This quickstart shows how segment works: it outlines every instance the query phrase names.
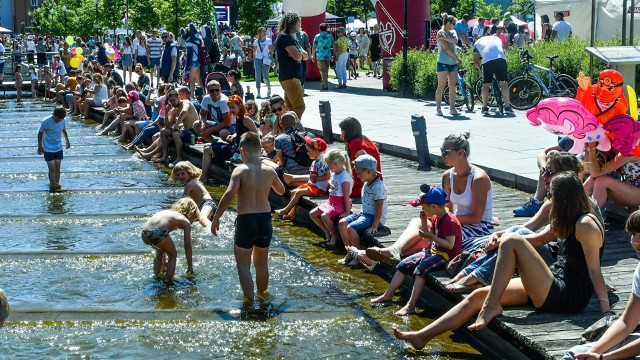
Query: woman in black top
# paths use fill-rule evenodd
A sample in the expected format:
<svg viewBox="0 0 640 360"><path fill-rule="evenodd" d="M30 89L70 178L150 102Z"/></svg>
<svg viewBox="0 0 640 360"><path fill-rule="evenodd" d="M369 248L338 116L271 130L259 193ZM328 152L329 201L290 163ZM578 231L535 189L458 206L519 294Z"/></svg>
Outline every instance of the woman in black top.
<svg viewBox="0 0 640 360"><path fill-rule="evenodd" d="M278 26L278 30L279 34L276 41L276 54L279 66L278 77L285 94L285 102L288 109L295 112L298 118L302 118L305 108L303 88L301 83L302 75L302 68L301 61L308 59L308 54L300 45L296 39L295 33L299 31L301 26L301 20L298 14L290 12L283 15Z"/></svg>
<svg viewBox="0 0 640 360"><path fill-rule="evenodd" d="M476 322L469 327L470 330L478 330L486 326L494 318L503 312L502 306L516 306L531 303L541 311L578 312L585 308L594 290L598 298L601 311L607 314L610 310L607 292L600 266L604 244L604 239L602 226L593 214L592 202L585 193L582 183L574 172L561 172L554 177L551 183L551 197L550 225L535 238L530 238L528 242L521 235L511 234L501 240L498 258L492 285L476 290L437 320L418 332L401 332L394 328L395 336L400 339L407 340L417 349L423 348L429 340L446 331L456 329L463 325L479 311ZM552 241L556 236L560 238L558 260L549 268L533 247ZM516 267L519 269L520 278L511 278Z"/></svg>
<svg viewBox="0 0 640 360"><path fill-rule="evenodd" d="M549 41L550 37L551 37L552 29L548 15L541 15L541 36L544 41Z"/></svg>

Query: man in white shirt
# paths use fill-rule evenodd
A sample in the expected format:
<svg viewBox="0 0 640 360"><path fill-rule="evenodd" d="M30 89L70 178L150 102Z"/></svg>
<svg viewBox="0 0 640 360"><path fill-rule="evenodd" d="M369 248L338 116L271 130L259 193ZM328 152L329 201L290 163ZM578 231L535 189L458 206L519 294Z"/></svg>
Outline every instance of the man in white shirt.
<svg viewBox="0 0 640 360"><path fill-rule="evenodd" d="M32 36L29 36L26 43L27 51L27 56L28 62L29 64L33 64L35 63L34 58L36 44L35 43Z"/></svg>
<svg viewBox="0 0 640 360"><path fill-rule="evenodd" d="M562 41L566 40L571 37L572 33L572 27L568 22L564 21L564 17L563 13L559 12L555 16L556 21L552 28L551 41Z"/></svg>
<svg viewBox="0 0 640 360"><path fill-rule="evenodd" d="M476 26L474 26L472 31L472 35L474 39L474 42L481 38L483 34L485 26L485 20L483 17L479 17L481 18L478 18Z"/></svg>
<svg viewBox="0 0 640 360"><path fill-rule="evenodd" d="M481 72L483 77L482 100L482 115L489 115L488 105L488 101L490 89L494 74L499 83L504 102L504 110L508 113L513 113L509 100L508 77L506 57L503 49L502 40L497 36L499 33L492 35L483 37L475 42L473 51L474 57L474 64Z"/></svg>

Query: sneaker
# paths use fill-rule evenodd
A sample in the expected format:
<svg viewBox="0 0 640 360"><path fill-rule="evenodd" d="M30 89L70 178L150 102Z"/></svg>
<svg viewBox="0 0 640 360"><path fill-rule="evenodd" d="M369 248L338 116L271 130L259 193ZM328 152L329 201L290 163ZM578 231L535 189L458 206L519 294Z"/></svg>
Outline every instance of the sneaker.
<svg viewBox="0 0 640 360"><path fill-rule="evenodd" d="M489 108L487 107L482 107L481 113L484 115L488 115L489 113Z"/></svg>
<svg viewBox="0 0 640 360"><path fill-rule="evenodd" d="M532 217L538 212L541 207L542 203L532 197L528 202L517 208L513 210L514 215L518 217Z"/></svg>
<svg viewBox="0 0 640 360"><path fill-rule="evenodd" d="M511 106L506 107L504 109L505 113L508 113L513 114L514 112L514 111Z"/></svg>
<svg viewBox="0 0 640 360"><path fill-rule="evenodd" d="M267 99L271 97L271 89L269 89L266 96Z"/></svg>
<svg viewBox="0 0 640 360"><path fill-rule="evenodd" d="M442 109L437 108L436 111L436 115L439 116L443 116L443 114L441 110Z"/></svg>

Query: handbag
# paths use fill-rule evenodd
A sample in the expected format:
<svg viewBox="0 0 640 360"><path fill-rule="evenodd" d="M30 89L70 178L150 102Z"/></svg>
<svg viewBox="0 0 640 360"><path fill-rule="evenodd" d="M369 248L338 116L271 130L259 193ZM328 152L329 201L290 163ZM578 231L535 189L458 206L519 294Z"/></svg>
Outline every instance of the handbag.
<svg viewBox="0 0 640 360"><path fill-rule="evenodd" d="M266 57L263 50L263 46L261 45L259 39L258 41L258 45L260 49L260 51L263 55L262 61L262 65L271 65L271 59L269 55L270 54L266 54Z"/></svg>

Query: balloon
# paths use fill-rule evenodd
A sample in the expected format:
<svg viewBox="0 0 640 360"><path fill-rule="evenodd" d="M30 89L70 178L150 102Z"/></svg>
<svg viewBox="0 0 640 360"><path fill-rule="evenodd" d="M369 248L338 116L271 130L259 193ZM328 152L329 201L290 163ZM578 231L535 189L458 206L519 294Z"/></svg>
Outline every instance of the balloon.
<svg viewBox="0 0 640 360"><path fill-rule="evenodd" d="M627 84L627 88L629 99L629 112L632 118L637 121L638 119L638 107L635 89L631 86Z"/></svg>
<svg viewBox="0 0 640 360"><path fill-rule="evenodd" d="M76 48L76 54L80 55L83 54L83 48Z"/></svg>
<svg viewBox="0 0 640 360"><path fill-rule="evenodd" d="M544 99L534 108L527 111L527 117L533 126L543 126L544 129L556 135L568 135L574 142L574 146L568 151L574 154L578 154L584 151L585 143L592 142L598 142L597 149L603 151L608 151L611 147L610 141L605 131L599 123L595 115L588 111L587 108L575 99L560 97Z"/></svg>
<svg viewBox="0 0 640 360"><path fill-rule="evenodd" d="M70 61L70 63L71 67L76 68L78 68L80 64L80 61L76 58L72 58Z"/></svg>
<svg viewBox="0 0 640 360"><path fill-rule="evenodd" d="M73 48L70 50L71 54L76 55L77 51L76 48Z"/></svg>
<svg viewBox="0 0 640 360"><path fill-rule="evenodd" d="M107 47L105 52L108 57L111 56L115 56L115 49L111 47Z"/></svg>
<svg viewBox="0 0 640 360"><path fill-rule="evenodd" d="M79 54L74 57L80 61L83 61L85 59L83 55L79 55Z"/></svg>
<svg viewBox="0 0 640 360"><path fill-rule="evenodd" d="M626 114L628 106L627 100L623 94L623 75L616 70L608 69L600 72L598 80L596 84L591 85L591 79L580 72L578 79L579 86L576 93L576 99L581 103L592 113L593 113L601 124L605 124L612 118L617 115Z"/></svg>
<svg viewBox="0 0 640 360"><path fill-rule="evenodd" d="M107 55L107 58L110 60L114 60L115 56L116 55Z"/></svg>
<svg viewBox="0 0 640 360"><path fill-rule="evenodd" d="M72 36L67 36L65 40L68 45L69 45L73 44L74 40Z"/></svg>
<svg viewBox="0 0 640 360"><path fill-rule="evenodd" d="M634 153L640 153L640 122L636 121L630 116L626 114L621 115L617 115L604 125L605 130L609 131L609 136L612 140L612 148L624 156L634 156Z"/></svg>

